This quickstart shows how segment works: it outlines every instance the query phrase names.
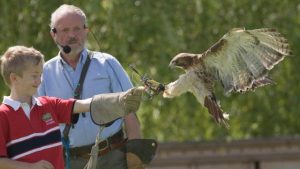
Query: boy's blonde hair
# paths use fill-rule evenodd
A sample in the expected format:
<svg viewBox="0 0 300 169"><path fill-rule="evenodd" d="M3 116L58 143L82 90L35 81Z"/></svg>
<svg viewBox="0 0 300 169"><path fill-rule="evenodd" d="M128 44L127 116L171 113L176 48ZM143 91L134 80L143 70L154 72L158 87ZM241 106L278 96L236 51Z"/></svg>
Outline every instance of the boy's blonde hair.
<svg viewBox="0 0 300 169"><path fill-rule="evenodd" d="M9 47L2 57L0 61L1 65L1 74L6 84L6 85L10 86L11 82L10 81L10 75L11 73L15 73L20 76L22 76L22 72L28 68L28 67L33 65L37 65L41 62L44 63L44 57L42 53L32 47L29 48L24 46L12 46L14 47Z"/></svg>

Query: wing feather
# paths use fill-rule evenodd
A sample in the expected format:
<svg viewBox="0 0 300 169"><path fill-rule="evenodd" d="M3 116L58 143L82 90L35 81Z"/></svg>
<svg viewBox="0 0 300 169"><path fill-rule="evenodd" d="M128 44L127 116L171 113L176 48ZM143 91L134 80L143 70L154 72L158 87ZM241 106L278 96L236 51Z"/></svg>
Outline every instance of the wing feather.
<svg viewBox="0 0 300 169"><path fill-rule="evenodd" d="M278 32L274 29L257 29L253 30L248 30L248 32L256 36L256 37L261 43L278 52L282 54L283 55L289 55L290 52L288 42L286 38L285 38Z"/></svg>
<svg viewBox="0 0 300 169"><path fill-rule="evenodd" d="M226 34L215 44L201 56L201 59L204 63L208 71L212 73L215 78L221 82L226 93L233 91L243 92L263 85L264 81L267 85L268 80L262 80L267 76L267 71L273 68L277 64L284 59L284 57L290 54L289 46L287 40L278 32L274 29L266 28L249 30L239 29L233 29Z"/></svg>

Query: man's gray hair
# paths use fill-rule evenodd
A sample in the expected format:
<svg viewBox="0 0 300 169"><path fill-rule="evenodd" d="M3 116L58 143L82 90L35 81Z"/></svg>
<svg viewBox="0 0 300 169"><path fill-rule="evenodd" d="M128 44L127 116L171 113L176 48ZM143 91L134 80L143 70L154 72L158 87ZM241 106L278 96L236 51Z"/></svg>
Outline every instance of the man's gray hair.
<svg viewBox="0 0 300 169"><path fill-rule="evenodd" d="M85 13L78 7L77 7L73 5L63 4L52 13L51 16L50 28L54 28L58 18L63 14L68 13L75 13L79 15L83 18L85 26L87 23L87 21Z"/></svg>

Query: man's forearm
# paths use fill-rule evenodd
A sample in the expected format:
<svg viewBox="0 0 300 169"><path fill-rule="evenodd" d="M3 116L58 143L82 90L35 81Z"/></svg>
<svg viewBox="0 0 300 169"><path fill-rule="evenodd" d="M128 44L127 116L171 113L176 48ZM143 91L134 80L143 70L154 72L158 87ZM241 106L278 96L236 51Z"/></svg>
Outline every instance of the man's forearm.
<svg viewBox="0 0 300 169"><path fill-rule="evenodd" d="M140 123L138 119L136 114L135 113L131 113L129 114L124 118L126 134L128 139L137 139L142 138L142 135L140 129Z"/></svg>

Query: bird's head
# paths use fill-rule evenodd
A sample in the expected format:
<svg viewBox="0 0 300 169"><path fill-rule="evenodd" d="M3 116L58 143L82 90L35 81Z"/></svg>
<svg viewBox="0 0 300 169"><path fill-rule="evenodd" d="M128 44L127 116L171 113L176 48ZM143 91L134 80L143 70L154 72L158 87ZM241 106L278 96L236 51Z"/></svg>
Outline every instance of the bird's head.
<svg viewBox="0 0 300 169"><path fill-rule="evenodd" d="M187 69L194 64L194 61L196 57L197 59L197 55L196 54L186 53L180 53L176 55L171 61L169 65L170 68L175 68L175 67L184 69L185 70Z"/></svg>

